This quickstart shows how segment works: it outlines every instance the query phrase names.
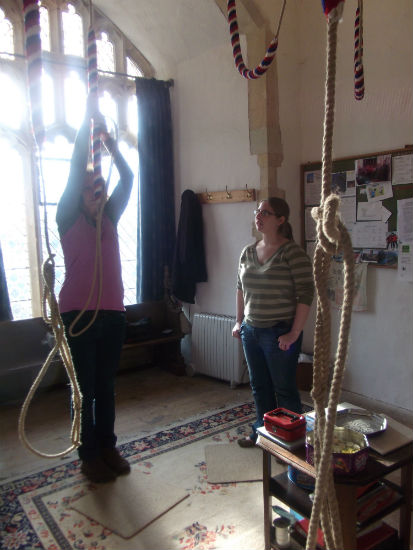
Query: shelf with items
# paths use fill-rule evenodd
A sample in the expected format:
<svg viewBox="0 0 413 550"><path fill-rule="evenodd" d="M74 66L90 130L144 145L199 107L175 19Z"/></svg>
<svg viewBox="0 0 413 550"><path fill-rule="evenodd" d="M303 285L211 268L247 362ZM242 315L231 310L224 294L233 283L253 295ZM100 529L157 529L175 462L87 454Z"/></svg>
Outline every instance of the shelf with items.
<svg viewBox="0 0 413 550"><path fill-rule="evenodd" d="M404 503L404 497L399 487L394 484L384 480L372 484L369 491L357 499L356 508L356 517L357 537L362 536L366 529L399 508ZM280 501L286 504L297 513L307 519L309 519L311 515L312 504L310 491L300 488L289 479L288 474L285 472L271 478L269 488L270 494Z"/></svg>
<svg viewBox="0 0 413 550"><path fill-rule="evenodd" d="M379 525L375 525L372 529L357 536L356 546L357 550L394 550L399 548L399 540L397 530L382 521ZM290 537L291 542L290 547L295 550L305 549L308 527L300 521L292 531ZM324 539L320 530L317 539L316 550L325 550Z"/></svg>
<svg viewBox="0 0 413 550"><path fill-rule="evenodd" d="M356 548L358 538L377 522L395 510L400 509L399 530L399 548L409 549L411 518L413 445L409 444L383 457L373 452L369 454L366 469L350 477L335 475L335 484L342 523L345 548ZM315 469L305 461L305 448L289 450L277 444L265 428L259 428L257 444L263 451L264 518L265 540L265 549L277 548L274 531L272 527L272 509L270 505L271 497L275 497L307 520L311 515L312 504L309 491L299 487L289 479L287 472L272 478L270 458L272 454L285 463L315 478ZM370 514L361 521L357 516L358 496L360 506L368 504L368 496L372 497ZM399 486L384 479L386 475L397 470L401 470L401 482ZM383 498L382 506L376 506L380 494ZM372 493L368 495L364 488L370 484ZM394 533L389 532L389 537L394 540Z"/></svg>

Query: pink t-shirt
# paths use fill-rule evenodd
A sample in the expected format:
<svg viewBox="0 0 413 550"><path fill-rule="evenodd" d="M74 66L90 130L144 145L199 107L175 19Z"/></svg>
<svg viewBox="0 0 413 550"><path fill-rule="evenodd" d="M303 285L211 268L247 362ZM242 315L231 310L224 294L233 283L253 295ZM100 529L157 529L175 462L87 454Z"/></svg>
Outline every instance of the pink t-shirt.
<svg viewBox="0 0 413 550"><path fill-rule="evenodd" d="M73 310L84 310L88 298L93 280L96 251L96 228L88 222L83 213L78 216L75 222L61 238L61 243L65 262L66 276L59 295L59 308L61 313ZM108 216L104 214L102 218L102 233L101 237L102 259L102 294L98 309L125 311L123 302L124 292L121 273L121 267L117 229ZM86 309L95 310L97 306L99 268L98 268L94 292Z"/></svg>

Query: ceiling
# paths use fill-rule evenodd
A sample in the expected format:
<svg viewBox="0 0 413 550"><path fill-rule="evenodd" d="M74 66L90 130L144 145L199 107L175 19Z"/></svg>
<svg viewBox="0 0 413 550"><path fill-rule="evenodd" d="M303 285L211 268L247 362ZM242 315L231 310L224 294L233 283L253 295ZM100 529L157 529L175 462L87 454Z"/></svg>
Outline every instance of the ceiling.
<svg viewBox="0 0 413 550"><path fill-rule="evenodd" d="M227 21L217 4L223 4L214 0L93 0L93 5L112 21L155 68L157 76L170 77L175 66L191 58L198 57L204 51L212 48L229 40L229 34Z"/></svg>

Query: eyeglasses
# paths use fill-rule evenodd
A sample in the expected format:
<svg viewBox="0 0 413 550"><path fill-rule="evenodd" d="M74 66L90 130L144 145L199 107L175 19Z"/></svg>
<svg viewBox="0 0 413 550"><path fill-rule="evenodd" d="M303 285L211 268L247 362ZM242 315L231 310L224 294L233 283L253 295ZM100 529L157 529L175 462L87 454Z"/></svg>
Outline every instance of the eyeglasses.
<svg viewBox="0 0 413 550"><path fill-rule="evenodd" d="M257 218L258 215L264 216L263 217L271 216L275 216L277 215L273 213L268 211L269 210L261 210L257 209L259 210L254 210L254 214Z"/></svg>

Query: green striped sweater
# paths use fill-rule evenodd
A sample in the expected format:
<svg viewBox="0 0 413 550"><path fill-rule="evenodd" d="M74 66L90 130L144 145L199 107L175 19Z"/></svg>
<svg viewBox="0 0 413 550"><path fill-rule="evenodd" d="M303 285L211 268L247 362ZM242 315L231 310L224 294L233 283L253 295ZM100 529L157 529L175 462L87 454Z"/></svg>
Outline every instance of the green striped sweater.
<svg viewBox="0 0 413 550"><path fill-rule="evenodd" d="M304 251L292 240L280 247L274 255L261 265L258 261L256 250L256 243L245 247L242 252L240 258L238 274L237 288L242 290L244 299L244 319L247 323L257 327L269 327L280 321L290 321L294 320L297 303L311 305L314 294L314 287L311 261Z"/></svg>

